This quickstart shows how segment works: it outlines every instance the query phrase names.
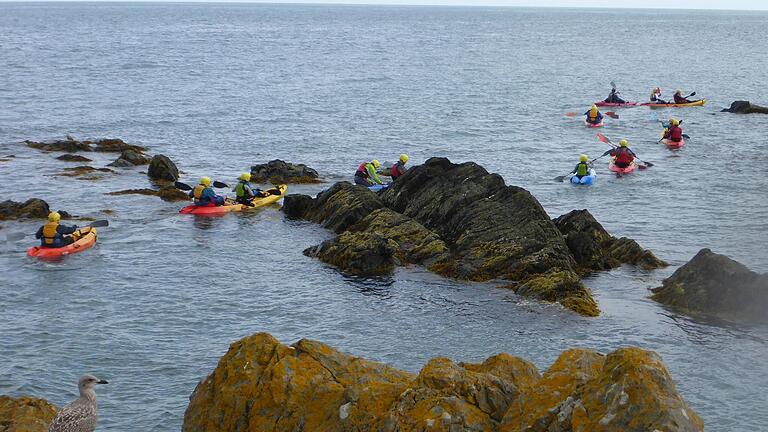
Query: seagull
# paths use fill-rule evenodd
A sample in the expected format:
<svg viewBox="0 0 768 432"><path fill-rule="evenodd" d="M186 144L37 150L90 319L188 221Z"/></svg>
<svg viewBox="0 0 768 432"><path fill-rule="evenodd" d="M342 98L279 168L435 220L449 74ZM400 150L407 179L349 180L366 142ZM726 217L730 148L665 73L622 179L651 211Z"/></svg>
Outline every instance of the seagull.
<svg viewBox="0 0 768 432"><path fill-rule="evenodd" d="M97 415L96 394L93 388L97 384L107 384L107 380L101 380L92 375L84 375L79 380L78 386L80 397L61 409L49 427L48 432L94 432L97 421Z"/></svg>

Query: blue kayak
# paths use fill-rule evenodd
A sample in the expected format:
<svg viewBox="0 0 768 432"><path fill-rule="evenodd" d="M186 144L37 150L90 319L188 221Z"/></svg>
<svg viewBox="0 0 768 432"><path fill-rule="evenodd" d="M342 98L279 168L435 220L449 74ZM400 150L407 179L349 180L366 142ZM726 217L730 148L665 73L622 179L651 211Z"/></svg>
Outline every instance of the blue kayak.
<svg viewBox="0 0 768 432"><path fill-rule="evenodd" d="M380 184L374 184L376 185L368 186L369 190L374 191L374 192L382 190L388 188L390 184L378 185Z"/></svg>
<svg viewBox="0 0 768 432"><path fill-rule="evenodd" d="M596 173L594 169L590 168L588 175L584 176L580 179L575 175L570 178L570 182L573 184L582 185L591 185L595 182L596 178Z"/></svg>

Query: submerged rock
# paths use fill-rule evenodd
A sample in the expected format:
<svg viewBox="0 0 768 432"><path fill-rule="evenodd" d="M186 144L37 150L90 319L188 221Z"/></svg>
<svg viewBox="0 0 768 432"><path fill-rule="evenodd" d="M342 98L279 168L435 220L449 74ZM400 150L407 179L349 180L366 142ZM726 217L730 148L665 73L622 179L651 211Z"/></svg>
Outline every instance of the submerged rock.
<svg viewBox="0 0 768 432"><path fill-rule="evenodd" d="M151 179L170 181L172 182L178 180L179 175L179 171L174 162L164 155L155 155L149 163L147 174Z"/></svg>
<svg viewBox="0 0 768 432"><path fill-rule="evenodd" d="M120 167L130 167L138 165L144 165L148 164L150 160L142 154L131 149L127 149L122 151L121 155L114 161L107 166Z"/></svg>
<svg viewBox="0 0 768 432"><path fill-rule="evenodd" d="M115 171L111 169L107 168L97 168L86 165L81 166L64 168L64 173L55 174L59 176L74 177L78 177L98 172L109 173L115 173ZM97 179L100 177L94 176L86 179Z"/></svg>
<svg viewBox="0 0 768 432"><path fill-rule="evenodd" d="M760 105L755 105L748 101L734 101L729 108L721 110L721 112L726 112L744 114L759 113L768 114L768 107L758 106Z"/></svg>
<svg viewBox="0 0 768 432"><path fill-rule="evenodd" d="M701 249L693 259L678 269L668 278L664 280L662 286L652 290L652 299L686 313L711 315L738 322L768 321L768 275L761 275L751 271L745 266L723 255L717 254L708 249Z"/></svg>
<svg viewBox="0 0 768 432"><path fill-rule="evenodd" d="M266 164L259 164L251 167L251 181L255 183L265 183L269 182L274 184L291 183L316 183L320 181L319 176L317 171L303 164L293 164L277 159L271 161Z"/></svg>
<svg viewBox="0 0 768 432"><path fill-rule="evenodd" d="M187 193L179 190L172 186L163 186L158 190L146 188L138 189L132 189L117 191L107 193L105 194L114 196L119 195L124 195L135 194L142 195L157 196L166 201L187 201L190 199Z"/></svg>
<svg viewBox="0 0 768 432"><path fill-rule="evenodd" d="M48 203L41 199L37 198L32 198L22 203L9 200L0 202L0 220L8 220L25 218L40 219L45 219L51 211ZM68 219L72 217L66 211L58 210L63 219Z"/></svg>
<svg viewBox="0 0 768 432"><path fill-rule="evenodd" d="M86 157L80 155L70 154L68 153L57 157L56 159L69 162L91 162L92 160Z"/></svg>
<svg viewBox="0 0 768 432"><path fill-rule="evenodd" d="M647 270L663 267L669 264L659 259L651 252L640 247L634 240L624 237L618 239L610 235L594 217L586 210L574 210L553 220L556 226L565 238L566 243L580 268L584 272L606 270L617 267L624 263L632 264Z"/></svg>
<svg viewBox="0 0 768 432"><path fill-rule="evenodd" d="M182 429L186 432L282 431L295 430L318 431L490 431L651 431L655 429L671 432L702 431L703 424L697 415L685 405L661 359L655 353L637 348L623 348L605 356L588 349L567 350L541 377L534 365L522 359L505 354L496 355L479 364L455 363L445 358L431 359L416 376L379 363L344 354L324 344L304 339L290 346L281 344L269 334L259 333L233 343L210 375L198 384L190 398Z"/></svg>
<svg viewBox="0 0 768 432"><path fill-rule="evenodd" d="M15 432L47 432L50 424L55 417L58 409L52 404L43 399L26 396L16 398L2 395L0 398L0 431Z"/></svg>

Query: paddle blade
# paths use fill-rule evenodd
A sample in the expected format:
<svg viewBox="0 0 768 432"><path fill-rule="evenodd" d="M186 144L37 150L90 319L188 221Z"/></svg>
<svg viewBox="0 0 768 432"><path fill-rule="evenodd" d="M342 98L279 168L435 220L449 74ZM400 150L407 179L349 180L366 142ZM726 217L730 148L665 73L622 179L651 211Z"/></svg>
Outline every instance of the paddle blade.
<svg viewBox="0 0 768 432"><path fill-rule="evenodd" d="M175 183L174 181L174 186L178 189L188 191L192 190L192 187L187 184L180 182L176 181Z"/></svg>
<svg viewBox="0 0 768 432"><path fill-rule="evenodd" d="M689 139L687 140L691 139L689 135L685 134L682 134L682 137L685 139Z"/></svg>
<svg viewBox="0 0 768 432"><path fill-rule="evenodd" d="M14 233L10 233L6 234L6 241L8 241L13 242L18 241L26 237L27 235L26 233L16 232Z"/></svg>
<svg viewBox="0 0 768 432"><path fill-rule="evenodd" d="M562 176L562 175L554 178L553 180L557 182L563 182L564 180L567 176Z"/></svg>
<svg viewBox="0 0 768 432"><path fill-rule="evenodd" d="M640 164L638 164L638 168L641 170L645 170L649 167L648 166Z"/></svg>
<svg viewBox="0 0 768 432"><path fill-rule="evenodd" d="M615 82L613 81L611 81L610 84L613 90L617 90L615 89L617 88Z"/></svg>
<svg viewBox="0 0 768 432"><path fill-rule="evenodd" d="M596 135L597 139L605 143L609 144L613 144L609 138L600 133L597 133Z"/></svg>
<svg viewBox="0 0 768 432"><path fill-rule="evenodd" d="M580 115L582 115L576 112L569 112L565 113L565 116L570 117L574 117Z"/></svg>
<svg viewBox="0 0 768 432"><path fill-rule="evenodd" d="M643 161L643 162L647 168L653 167L654 165L655 164L645 161Z"/></svg>
<svg viewBox="0 0 768 432"><path fill-rule="evenodd" d="M108 220L96 220L98 221L94 221L88 225L91 227L105 227L109 226L109 224Z"/></svg>
<svg viewBox="0 0 768 432"><path fill-rule="evenodd" d="M619 119L619 116L614 112L607 112L604 114L614 119Z"/></svg>
<svg viewBox="0 0 768 432"><path fill-rule="evenodd" d="M214 181L213 184L214 187L219 188L228 188L229 186L225 183L218 181Z"/></svg>

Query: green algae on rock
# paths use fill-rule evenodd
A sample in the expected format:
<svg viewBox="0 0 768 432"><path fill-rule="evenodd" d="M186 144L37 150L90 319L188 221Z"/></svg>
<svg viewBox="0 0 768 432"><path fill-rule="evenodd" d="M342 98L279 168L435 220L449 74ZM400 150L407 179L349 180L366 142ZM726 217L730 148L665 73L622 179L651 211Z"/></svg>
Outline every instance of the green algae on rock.
<svg viewBox="0 0 768 432"><path fill-rule="evenodd" d="M47 432L50 424L55 417L57 412L56 406L42 399L27 396L15 397L0 395L0 431L7 432Z"/></svg>

